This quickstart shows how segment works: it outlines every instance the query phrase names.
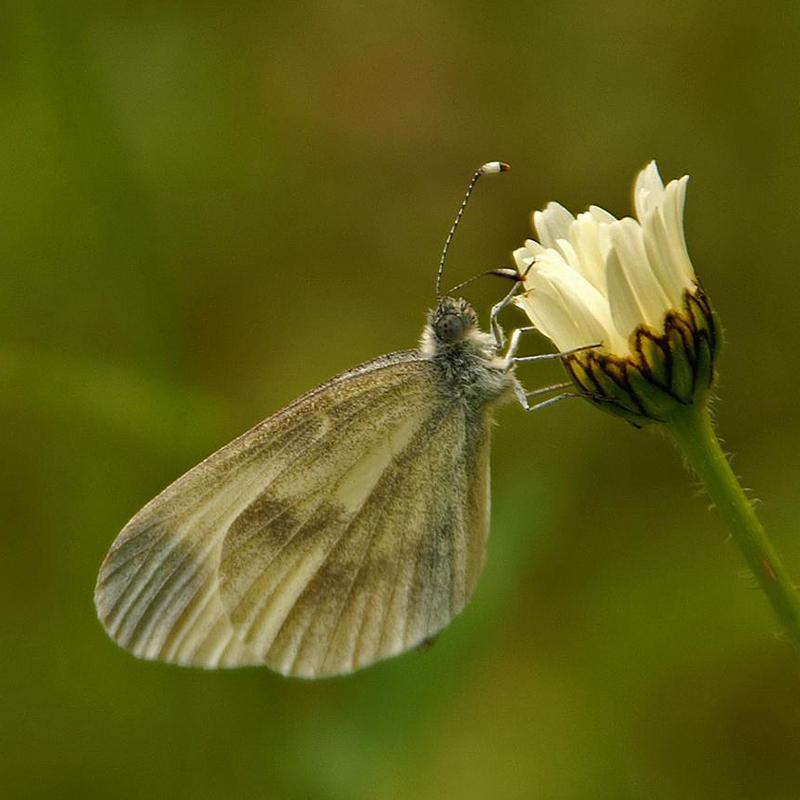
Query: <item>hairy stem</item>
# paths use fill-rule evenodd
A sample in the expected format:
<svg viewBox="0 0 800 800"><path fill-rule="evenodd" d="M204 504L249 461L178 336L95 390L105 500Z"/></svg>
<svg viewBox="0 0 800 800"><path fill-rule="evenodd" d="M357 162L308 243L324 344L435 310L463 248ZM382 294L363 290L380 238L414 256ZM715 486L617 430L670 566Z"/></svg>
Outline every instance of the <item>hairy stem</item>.
<svg viewBox="0 0 800 800"><path fill-rule="evenodd" d="M787 633L795 646L800 650L800 596L777 553L768 538L719 443L707 408L703 405L689 408L674 417L668 427L683 453L690 467L700 480L718 510Z"/></svg>

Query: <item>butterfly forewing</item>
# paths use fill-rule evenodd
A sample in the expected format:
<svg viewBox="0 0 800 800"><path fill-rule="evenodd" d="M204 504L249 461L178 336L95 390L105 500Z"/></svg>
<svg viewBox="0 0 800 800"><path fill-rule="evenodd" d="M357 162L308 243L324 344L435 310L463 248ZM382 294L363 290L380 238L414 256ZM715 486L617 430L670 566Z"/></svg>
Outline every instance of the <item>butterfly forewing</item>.
<svg viewBox="0 0 800 800"><path fill-rule="evenodd" d="M265 663L285 673L313 676L346 672L411 647L439 631L465 605L480 572L488 526L488 422L483 412L471 413L444 392L431 363L413 350L371 361L317 388L222 449L170 486L130 521L112 546L99 575L95 601L103 624L118 642L141 657L207 667Z"/></svg>
<svg viewBox="0 0 800 800"><path fill-rule="evenodd" d="M218 596L217 571L221 546L229 526L299 453L318 447L337 433L329 420L332 413L345 420L372 413L376 405L411 375L425 371L412 350L378 359L341 375L296 401L202 462L156 497L133 518L115 540L101 568L94 597L101 621L115 640L141 657L208 666L261 663L255 656L251 657L231 626Z"/></svg>

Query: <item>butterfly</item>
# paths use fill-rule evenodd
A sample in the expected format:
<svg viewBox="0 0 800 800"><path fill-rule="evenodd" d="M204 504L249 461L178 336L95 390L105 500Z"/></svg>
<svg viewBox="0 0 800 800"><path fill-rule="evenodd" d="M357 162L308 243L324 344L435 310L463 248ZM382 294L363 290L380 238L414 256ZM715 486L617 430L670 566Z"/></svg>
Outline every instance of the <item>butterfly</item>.
<svg viewBox="0 0 800 800"><path fill-rule="evenodd" d="M478 177L509 168L501 162L489 162L476 171L446 241L437 276L437 304L428 315L418 348L379 357L349 370L300 397L191 469L138 512L117 536L100 568L94 600L101 624L119 645L141 658L207 668L265 665L285 675L313 678L347 673L431 641L466 605L474 591L484 564L490 512L490 430L493 407L515 394L526 409L550 404L556 397L532 407L514 373L516 362L560 356L556 354L516 358L520 330L514 332L503 355L505 340L496 316L514 297L519 281L491 313L492 335L480 330L476 313L465 300L438 293L447 248ZM508 277L511 270L493 270Z"/></svg>

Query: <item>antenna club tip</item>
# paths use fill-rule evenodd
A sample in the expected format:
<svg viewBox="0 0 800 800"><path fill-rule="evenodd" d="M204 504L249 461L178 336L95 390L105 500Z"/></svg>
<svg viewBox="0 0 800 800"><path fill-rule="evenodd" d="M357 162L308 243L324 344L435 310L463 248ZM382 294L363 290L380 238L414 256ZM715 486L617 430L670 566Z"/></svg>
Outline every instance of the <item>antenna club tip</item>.
<svg viewBox="0 0 800 800"><path fill-rule="evenodd" d="M508 163L500 161L493 161L486 163L480 167L479 172L482 174L490 174L510 171L511 167Z"/></svg>

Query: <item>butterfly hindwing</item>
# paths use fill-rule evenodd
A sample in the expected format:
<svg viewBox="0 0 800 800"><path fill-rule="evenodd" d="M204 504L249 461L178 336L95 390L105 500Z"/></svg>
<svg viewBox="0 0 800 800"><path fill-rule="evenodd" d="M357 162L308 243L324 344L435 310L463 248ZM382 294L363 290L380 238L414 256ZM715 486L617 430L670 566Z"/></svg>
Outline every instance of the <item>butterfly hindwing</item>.
<svg viewBox="0 0 800 800"><path fill-rule="evenodd" d="M483 417L471 418L460 403L445 398L409 408L398 426L382 434L350 461L347 470L324 468L339 477L310 491L303 481L295 488L287 475L282 488L273 484L230 528L223 547L220 574L222 599L232 621L248 647L277 671L311 677L348 672L413 647L441 630L466 604L480 572L488 526L488 428Z"/></svg>

